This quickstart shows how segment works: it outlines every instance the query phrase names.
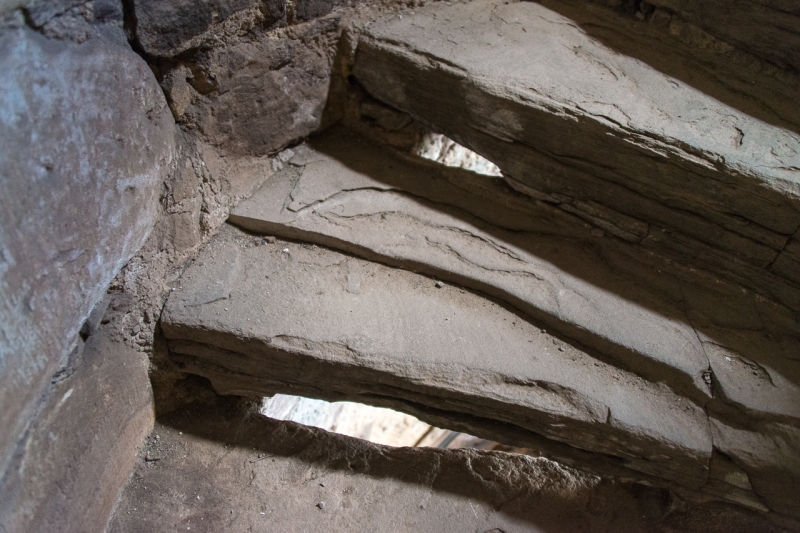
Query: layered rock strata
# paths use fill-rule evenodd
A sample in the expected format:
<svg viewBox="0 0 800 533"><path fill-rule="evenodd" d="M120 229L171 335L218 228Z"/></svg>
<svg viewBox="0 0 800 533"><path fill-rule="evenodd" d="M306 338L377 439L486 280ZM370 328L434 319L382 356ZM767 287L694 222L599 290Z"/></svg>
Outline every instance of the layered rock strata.
<svg viewBox="0 0 800 533"><path fill-rule="evenodd" d="M274 234L330 246L380 262L429 274L497 297L566 336L577 339L621 366L669 387L703 405L714 395L753 415L795 421L800 419L797 378L800 369L793 356L800 329L791 313L729 283L700 272L688 270L608 235L604 236L575 216L515 193L501 180L406 158L339 130L298 150L288 170L276 176L231 212L230 221L251 231ZM709 387L708 371L714 376Z"/></svg>
<svg viewBox="0 0 800 533"><path fill-rule="evenodd" d="M219 392L264 395L276 391L326 398L361 398L368 403L432 413L458 421L460 413L474 434L509 438L512 434L516 445L534 445L539 435L614 457L629 468L697 488L705 482L712 448L708 422L701 408L635 375L599 361L575 346L551 335L494 302L450 285L439 288L427 277L353 258L323 248L250 246L253 240L231 230L205 251L182 278L182 287L171 296L161 321L171 348L190 371L210 378Z"/></svg>
<svg viewBox="0 0 800 533"><path fill-rule="evenodd" d="M391 18L369 26L359 40L353 74L372 96L432 126L496 163L518 190L571 212L621 238L703 268L712 269L795 310L800 309L800 289L790 267L797 259L788 248L800 225L800 137L790 131L761 122L633 58L620 55L586 35L574 22L534 2L509 3L481 0L456 7L430 5L404 18Z"/></svg>
<svg viewBox="0 0 800 533"><path fill-rule="evenodd" d="M785 488L797 482L800 467L794 458L800 444L796 350L799 327L788 310L712 275L682 266L590 226L577 217L515 192L501 179L445 167L392 152L339 130L296 150L287 167L231 213L231 221L253 232L307 241L383 263L387 267L305 245L261 245L266 241L228 230L183 277L182 288L171 296L161 321L172 350L188 371L207 376L221 392L240 394L290 393L332 399L349 399L399 408L432 423L512 444L545 450L550 456L603 473L634 477L793 516L794 512ZM412 270L480 292L467 292L406 271Z"/></svg>

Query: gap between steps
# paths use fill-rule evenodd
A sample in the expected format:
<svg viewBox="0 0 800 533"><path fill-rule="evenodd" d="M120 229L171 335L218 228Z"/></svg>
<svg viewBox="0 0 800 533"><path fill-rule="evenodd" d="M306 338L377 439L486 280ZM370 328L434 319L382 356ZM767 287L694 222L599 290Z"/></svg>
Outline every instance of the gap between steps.
<svg viewBox="0 0 800 533"><path fill-rule="evenodd" d="M277 394L263 399L260 411L263 415L276 420L291 421L335 433L368 441L373 443L397 447L430 447L444 449L459 449L466 448L493 451L501 451L536 456L541 455L532 449L509 446L465 433L432 426L411 415L390 409L377 407L350 401L332 402L294 395Z"/></svg>

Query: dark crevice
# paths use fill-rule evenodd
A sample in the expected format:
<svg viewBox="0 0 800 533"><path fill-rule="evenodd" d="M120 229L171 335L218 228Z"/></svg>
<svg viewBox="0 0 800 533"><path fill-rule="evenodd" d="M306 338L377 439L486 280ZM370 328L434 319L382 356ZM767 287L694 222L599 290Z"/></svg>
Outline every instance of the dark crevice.
<svg viewBox="0 0 800 533"><path fill-rule="evenodd" d="M23 17L23 20L26 26L33 30L37 32L42 33L42 26L37 26L34 21L32 14L27 7L21 7L20 11Z"/></svg>
<svg viewBox="0 0 800 533"><path fill-rule="evenodd" d="M138 21L136 16L134 0L121 0L123 9L123 27L130 46L134 51L149 63L151 62L148 56L140 42L137 35Z"/></svg>

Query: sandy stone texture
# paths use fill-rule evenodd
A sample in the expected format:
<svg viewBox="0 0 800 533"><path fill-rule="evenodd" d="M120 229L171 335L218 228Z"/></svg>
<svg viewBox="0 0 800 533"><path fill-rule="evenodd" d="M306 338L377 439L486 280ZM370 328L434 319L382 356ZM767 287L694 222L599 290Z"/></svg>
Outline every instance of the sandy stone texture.
<svg viewBox="0 0 800 533"><path fill-rule="evenodd" d="M508 3L481 0L467 4L427 6L406 17L387 17L366 29L359 39L353 72L361 85L376 98L428 124L495 163L520 191L579 215L621 238L667 252L679 260L704 265L743 285L754 288L796 310L800 308L800 289L770 268L800 226L800 138L796 133L758 120L637 59L620 54L585 33L574 21L535 2Z"/></svg>
<svg viewBox="0 0 800 533"><path fill-rule="evenodd" d="M242 411L233 399L219 399L211 406L201 403L189 404L156 425L138 459L137 466L108 529L112 533L162 530L211 532L220 531L285 531L428 532L445 533L586 532L731 533L783 531L759 516L725 505L692 506L671 498L666 492L638 485L608 482L544 459L496 452L386 447Z"/></svg>

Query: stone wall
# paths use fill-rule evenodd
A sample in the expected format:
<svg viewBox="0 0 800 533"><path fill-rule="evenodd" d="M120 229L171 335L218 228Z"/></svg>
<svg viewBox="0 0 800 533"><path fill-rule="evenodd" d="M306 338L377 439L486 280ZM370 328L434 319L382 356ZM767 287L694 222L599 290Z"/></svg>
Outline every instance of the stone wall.
<svg viewBox="0 0 800 533"><path fill-rule="evenodd" d="M161 190L176 164L175 125L163 94L146 63L129 48L123 31L121 5L101 1L84 3L29 3L24 10L6 11L0 31L0 63L3 73L0 108L3 133L0 143L0 304L0 427L0 469L2 473L0 525L3 531L52 530L76 499L98 502L96 509L82 518L73 510L74 524L102 524L113 505L117 488L128 476L131 455L153 422L146 361L107 343L89 341L88 317L115 276L146 240L159 216Z"/></svg>
<svg viewBox="0 0 800 533"><path fill-rule="evenodd" d="M0 531L94 531L102 529L133 466L136 450L153 425L154 393L162 406L172 400L174 376L154 342L161 305L183 264L226 218L229 208L269 177L282 164L267 155L321 127L340 28L341 15L326 16L336 3L296 4L289 13L281 5L258 2L197 2L189 14L175 3L60 0L56 2L30 0L0 3L0 63L4 72L0 113L4 131L0 144L0 289L0 426ZM214 86L213 68L232 73ZM153 392L147 374L157 368ZM203 22L182 27L187 20ZM262 77L262 69L276 72Z"/></svg>
<svg viewBox="0 0 800 533"><path fill-rule="evenodd" d="M166 409L180 401L172 385L179 376L159 342L158 321L163 302L186 263L226 219L230 210L286 163L275 153L341 120L349 98L360 89L347 83L359 29L379 13L420 4L347 0L199 0L191 2L148 0L0 0L0 122L0 335L0 531L101 530L132 467L133 456L153 422L154 402ZM754 63L775 79L792 79L799 67L798 7L789 2L696 2L657 0L646 2L609 2L618 10L655 26L664 23L677 42L701 43ZM778 119L765 118L796 129L792 99L776 91L763 116L775 110Z"/></svg>

